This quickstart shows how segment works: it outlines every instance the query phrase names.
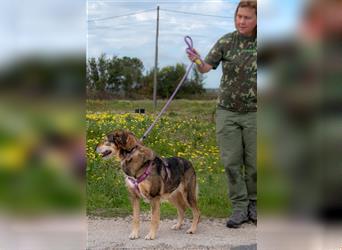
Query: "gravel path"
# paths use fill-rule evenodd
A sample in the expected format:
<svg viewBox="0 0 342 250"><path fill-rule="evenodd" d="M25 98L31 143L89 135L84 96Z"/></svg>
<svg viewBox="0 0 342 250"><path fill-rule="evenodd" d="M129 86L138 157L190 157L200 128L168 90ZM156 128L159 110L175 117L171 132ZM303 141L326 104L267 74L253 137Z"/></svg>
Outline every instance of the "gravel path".
<svg viewBox="0 0 342 250"><path fill-rule="evenodd" d="M148 232L149 224L149 218L141 218L140 238L136 240L129 240L129 236L131 227L131 216L126 218L113 218L109 219L99 218L88 218L88 242L87 249L104 249L108 250L113 249L199 249L219 249L244 250L257 249L256 242L256 226L252 224L244 224L240 229L229 229L225 227L225 220L221 219L202 219L199 225L197 233L193 235L189 235L184 232L190 227L191 221L186 219L184 224L180 230L173 230L169 228L176 223L176 220L161 220L156 240L145 240L144 237Z"/></svg>

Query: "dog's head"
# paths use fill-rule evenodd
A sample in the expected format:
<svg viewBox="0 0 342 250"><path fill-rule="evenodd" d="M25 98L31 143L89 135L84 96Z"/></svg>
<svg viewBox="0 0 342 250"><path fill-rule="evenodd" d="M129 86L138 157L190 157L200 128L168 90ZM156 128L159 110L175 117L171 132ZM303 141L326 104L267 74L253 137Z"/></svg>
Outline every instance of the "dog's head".
<svg viewBox="0 0 342 250"><path fill-rule="evenodd" d="M136 138L134 134L128 131L124 130L116 130L106 135L106 136L103 141L98 144L96 148L96 152L98 153L105 159L115 156L116 156L121 160L124 158L126 153L132 151L132 149L139 145L142 145L140 141Z"/></svg>
<svg viewBox="0 0 342 250"><path fill-rule="evenodd" d="M135 176L144 165L147 161L155 159L155 154L150 148L146 147L136 138L134 134L128 131L124 130L115 130L107 135L103 141L96 146L96 152L100 154L104 159L107 159L116 156L121 162L121 166L123 170L127 175L131 176Z"/></svg>

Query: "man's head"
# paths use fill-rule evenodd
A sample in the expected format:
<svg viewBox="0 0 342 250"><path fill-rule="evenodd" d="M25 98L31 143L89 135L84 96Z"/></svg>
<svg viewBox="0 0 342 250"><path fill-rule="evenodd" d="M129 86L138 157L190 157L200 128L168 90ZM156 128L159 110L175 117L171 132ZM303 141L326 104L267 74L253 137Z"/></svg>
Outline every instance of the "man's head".
<svg viewBox="0 0 342 250"><path fill-rule="evenodd" d="M235 13L235 26L239 33L245 36L252 36L256 37L257 29L257 1L255 0L242 0L238 5L236 10Z"/></svg>

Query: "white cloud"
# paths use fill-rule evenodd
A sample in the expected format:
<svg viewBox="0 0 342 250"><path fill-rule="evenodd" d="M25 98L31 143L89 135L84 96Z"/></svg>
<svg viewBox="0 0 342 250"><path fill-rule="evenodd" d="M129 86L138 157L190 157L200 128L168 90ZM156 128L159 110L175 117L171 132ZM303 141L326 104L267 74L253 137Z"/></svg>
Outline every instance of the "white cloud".
<svg viewBox="0 0 342 250"><path fill-rule="evenodd" d="M139 22L140 21L154 21L156 17L156 13L154 12L143 12L145 13L141 13L134 15L135 19Z"/></svg>
<svg viewBox="0 0 342 250"><path fill-rule="evenodd" d="M191 5L183 7L183 11L189 11L193 12L204 13L212 15L216 15L218 12L222 12L222 10L228 14L230 14L231 11L235 11L235 5L229 2L220 0L222 1L204 2L206 3L197 2Z"/></svg>

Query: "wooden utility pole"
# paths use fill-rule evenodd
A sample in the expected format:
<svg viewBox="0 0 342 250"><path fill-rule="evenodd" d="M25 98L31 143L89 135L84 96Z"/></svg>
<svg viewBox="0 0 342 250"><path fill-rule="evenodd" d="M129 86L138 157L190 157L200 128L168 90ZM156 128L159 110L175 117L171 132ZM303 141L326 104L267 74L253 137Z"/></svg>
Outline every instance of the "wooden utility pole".
<svg viewBox="0 0 342 250"><path fill-rule="evenodd" d="M157 16L156 33L155 51L155 58L154 75L153 93L154 111L155 112L156 112L157 104L157 82L158 64L158 45L159 27L159 6L157 6Z"/></svg>

